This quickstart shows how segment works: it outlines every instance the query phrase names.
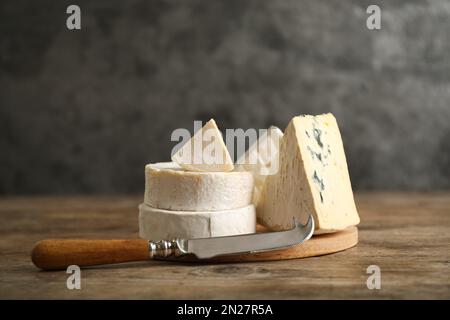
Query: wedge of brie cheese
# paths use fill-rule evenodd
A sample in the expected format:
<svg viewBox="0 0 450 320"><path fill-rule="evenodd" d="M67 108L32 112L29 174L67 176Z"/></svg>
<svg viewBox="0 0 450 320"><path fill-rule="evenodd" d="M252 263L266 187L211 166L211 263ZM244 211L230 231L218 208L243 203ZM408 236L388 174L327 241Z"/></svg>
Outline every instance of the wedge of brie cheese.
<svg viewBox="0 0 450 320"><path fill-rule="evenodd" d="M221 133L213 119L211 119L199 130L194 134L192 138L188 141L178 150L171 156L172 160L188 171L227 172L233 170L234 168L233 162L227 149Z"/></svg>
<svg viewBox="0 0 450 320"><path fill-rule="evenodd" d="M247 171L253 173L254 181L253 203L257 206L266 176L277 173L279 168L279 146L283 133L278 127L272 126L261 135L256 142L252 144L249 148L236 162L236 171Z"/></svg>
<svg viewBox="0 0 450 320"><path fill-rule="evenodd" d="M267 176L257 209L258 220L263 224L275 230L287 229L291 227L293 217L297 217L304 224L309 214L313 214L317 234L337 231L359 223L359 219L354 200L342 140L335 117L331 113L317 116L302 116L294 117L288 125L284 133L280 146L280 157L279 170L277 174Z"/></svg>
<svg viewBox="0 0 450 320"><path fill-rule="evenodd" d="M139 236L144 239L155 240L168 240L176 238L190 239L195 238L201 238L236 235L241 234L254 233L256 226L256 217L254 205L249 205L241 208L217 211L178 211L153 208L142 203L139 207Z"/></svg>
<svg viewBox="0 0 450 320"><path fill-rule="evenodd" d="M194 211L213 211L234 209L247 206L252 203L253 183L253 177L251 173L247 172L201 172L187 171L172 161L163 163L149 164L145 166L145 188L144 203L151 207L171 210Z"/></svg>

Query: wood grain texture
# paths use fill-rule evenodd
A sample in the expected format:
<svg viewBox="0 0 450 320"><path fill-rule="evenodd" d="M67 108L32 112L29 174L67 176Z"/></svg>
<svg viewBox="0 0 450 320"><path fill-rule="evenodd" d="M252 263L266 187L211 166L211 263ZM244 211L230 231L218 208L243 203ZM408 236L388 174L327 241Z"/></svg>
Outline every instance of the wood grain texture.
<svg viewBox="0 0 450 320"><path fill-rule="evenodd" d="M67 290L66 285L68 274L64 271L40 271L31 263L30 252L35 242L47 238L62 238L109 239L132 238L138 236L138 217L137 204L142 201L142 196L130 197L26 197L0 198L0 298L45 298L79 299L92 298L163 299L303 299L331 298L336 299L354 298L401 299L431 298L450 299L450 192L428 194L412 193L362 193L355 195L362 222L359 226L359 242L357 246L338 253L312 258L265 262L206 264L176 263L161 261L152 261L88 268L81 271L81 290ZM366 270L369 265L378 265L381 269L382 286L380 290L368 290L366 285L367 275Z"/></svg>

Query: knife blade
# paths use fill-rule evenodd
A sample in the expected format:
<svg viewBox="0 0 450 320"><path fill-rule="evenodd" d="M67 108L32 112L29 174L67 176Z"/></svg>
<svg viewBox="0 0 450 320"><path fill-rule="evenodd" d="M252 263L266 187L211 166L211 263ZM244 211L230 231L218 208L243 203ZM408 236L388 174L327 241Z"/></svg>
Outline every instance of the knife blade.
<svg viewBox="0 0 450 320"><path fill-rule="evenodd" d="M200 259L206 259L218 256L242 253L255 253L291 247L302 243L307 240L313 235L314 229L314 221L311 215L310 215L306 224L302 225L294 218L292 229L284 231L261 233L247 234L243 235L192 239L187 240L181 239L177 239L177 245L182 254L193 254Z"/></svg>

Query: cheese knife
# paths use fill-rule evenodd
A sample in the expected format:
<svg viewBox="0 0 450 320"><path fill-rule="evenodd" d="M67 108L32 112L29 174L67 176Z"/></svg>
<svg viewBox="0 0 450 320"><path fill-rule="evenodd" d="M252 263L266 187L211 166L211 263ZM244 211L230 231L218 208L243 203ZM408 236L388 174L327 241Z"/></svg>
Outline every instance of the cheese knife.
<svg viewBox="0 0 450 320"><path fill-rule="evenodd" d="M116 240L72 239L53 239L43 240L36 243L32 251L31 256L34 265L41 269L48 270L64 269L71 265L76 265L80 267L147 260L192 254L199 259L207 259L219 256L248 253L255 253L281 249L299 245L310 238L314 231L314 220L310 215L305 225L301 225L294 217L292 229L283 231L247 234L242 235L206 238L162 240L156 241L140 239Z"/></svg>

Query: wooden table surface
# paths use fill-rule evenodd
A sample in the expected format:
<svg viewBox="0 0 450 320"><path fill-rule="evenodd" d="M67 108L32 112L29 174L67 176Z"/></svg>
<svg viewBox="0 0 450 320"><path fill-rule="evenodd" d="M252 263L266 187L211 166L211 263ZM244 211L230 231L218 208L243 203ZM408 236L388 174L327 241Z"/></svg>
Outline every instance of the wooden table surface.
<svg viewBox="0 0 450 320"><path fill-rule="evenodd" d="M407 298L450 298L450 192L428 194L406 193L372 193L356 194L356 200L362 222L359 227L360 243L354 248L334 254L312 258L267 262L199 265L152 261L81 269L81 290L70 290L65 286L68 275L65 271L39 271L31 263L29 253L35 241L46 238L125 238L138 237L137 206L142 197L104 196L76 197L0 197L0 298L62 299L105 298L146 299L304 299L329 298L333 299L358 298L402 299ZM381 271L381 290L369 290L366 284L367 276L366 270L369 265L378 265Z"/></svg>

